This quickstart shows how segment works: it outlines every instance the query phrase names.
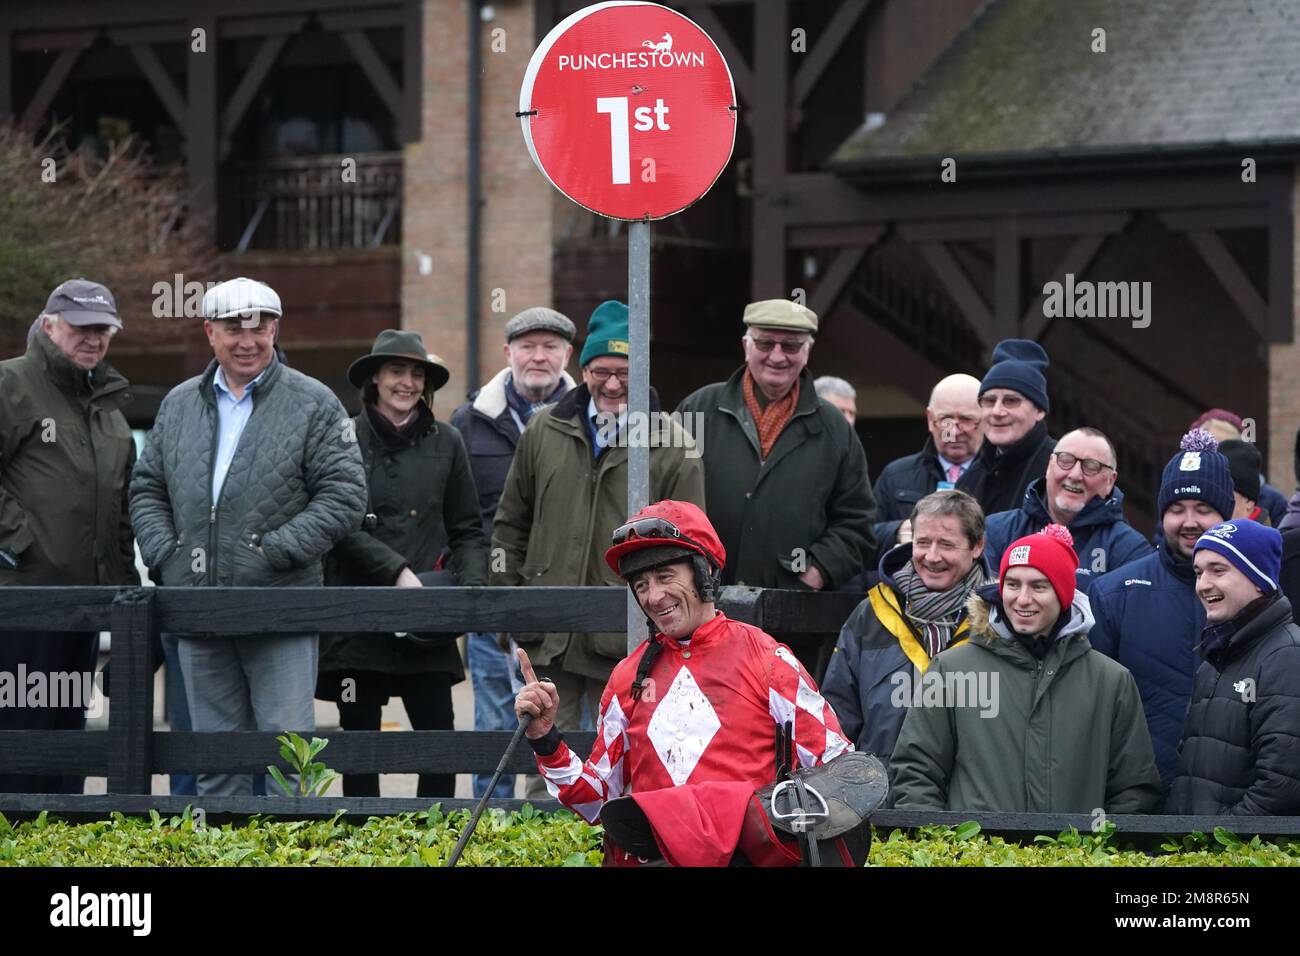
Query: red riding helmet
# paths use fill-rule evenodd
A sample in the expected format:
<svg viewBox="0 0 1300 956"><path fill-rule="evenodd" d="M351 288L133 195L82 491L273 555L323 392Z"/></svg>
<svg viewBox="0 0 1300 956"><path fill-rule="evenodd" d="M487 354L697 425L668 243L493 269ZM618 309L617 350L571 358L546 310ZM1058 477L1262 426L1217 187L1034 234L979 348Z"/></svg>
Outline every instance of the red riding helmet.
<svg viewBox="0 0 1300 956"><path fill-rule="evenodd" d="M695 571L697 589L704 600L712 601L716 599L721 571L725 563L725 550L715 530L704 513L691 502L664 500L643 508L613 532L613 544L605 553L606 564L625 581L637 572L688 558Z"/></svg>

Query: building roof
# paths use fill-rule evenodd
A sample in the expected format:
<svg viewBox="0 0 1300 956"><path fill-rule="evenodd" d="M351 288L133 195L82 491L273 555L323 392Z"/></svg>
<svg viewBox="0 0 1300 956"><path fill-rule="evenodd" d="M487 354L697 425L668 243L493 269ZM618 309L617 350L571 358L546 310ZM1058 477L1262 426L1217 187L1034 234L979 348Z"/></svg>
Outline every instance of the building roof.
<svg viewBox="0 0 1300 956"><path fill-rule="evenodd" d="M839 149L828 164L836 171L885 166L910 166L939 157L1061 158L1134 153L1231 150L1246 145L1300 145L1300 3L1283 0L990 0L881 124L865 123ZM1105 29L1105 53L1093 52L1094 29Z"/></svg>

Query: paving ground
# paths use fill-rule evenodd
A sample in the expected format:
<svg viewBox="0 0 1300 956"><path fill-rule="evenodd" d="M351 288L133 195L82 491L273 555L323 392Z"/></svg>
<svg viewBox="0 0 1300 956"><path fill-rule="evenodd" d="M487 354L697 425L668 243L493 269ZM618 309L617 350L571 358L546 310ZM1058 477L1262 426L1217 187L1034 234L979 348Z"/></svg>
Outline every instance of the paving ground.
<svg viewBox="0 0 1300 956"><path fill-rule="evenodd" d="M472 683L467 674L466 680L452 688L456 730L472 730L474 709ZM417 792L417 774L383 774L381 778L381 795L387 797L415 797ZM318 736L326 737L340 732L337 705L317 700L316 705L316 724ZM398 732L412 728L400 700L393 700L384 708L382 730ZM157 730L167 730L168 726L163 716L163 672L160 668L155 681L155 726ZM88 729L107 729L110 704L104 703L102 715L88 719ZM472 797L469 774L457 775L456 796L466 798ZM106 777L87 778L86 794L101 794L106 792ZM166 775L154 775L152 793L168 794L168 779ZM342 795L341 781L336 780L328 791L328 795ZM520 779L516 784L516 796L523 796L523 783ZM329 765L328 748L321 757Z"/></svg>

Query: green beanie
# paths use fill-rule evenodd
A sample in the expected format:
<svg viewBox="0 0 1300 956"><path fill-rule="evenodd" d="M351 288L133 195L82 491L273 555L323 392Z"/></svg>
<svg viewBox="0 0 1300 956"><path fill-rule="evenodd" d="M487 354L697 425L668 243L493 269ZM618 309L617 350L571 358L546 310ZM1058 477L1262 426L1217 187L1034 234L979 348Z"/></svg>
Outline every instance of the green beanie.
<svg viewBox="0 0 1300 956"><path fill-rule="evenodd" d="M606 355L617 355L629 358L629 331L628 308L625 304L614 300L607 300L595 308L588 322L588 334L580 356L580 366L584 366L593 359Z"/></svg>

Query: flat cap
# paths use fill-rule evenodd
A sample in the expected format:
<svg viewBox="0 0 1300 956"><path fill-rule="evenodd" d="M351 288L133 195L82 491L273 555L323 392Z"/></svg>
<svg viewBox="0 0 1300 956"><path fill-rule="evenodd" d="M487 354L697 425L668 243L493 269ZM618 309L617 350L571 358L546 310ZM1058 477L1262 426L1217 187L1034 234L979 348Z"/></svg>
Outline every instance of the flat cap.
<svg viewBox="0 0 1300 956"><path fill-rule="evenodd" d="M282 316L281 301L277 293L269 286L264 283L244 277L240 277L222 282L207 290L202 301L203 316L207 319L224 319L263 314L277 318Z"/></svg>
<svg viewBox="0 0 1300 956"><path fill-rule="evenodd" d="M559 335L571 343L576 335L576 328L573 322L562 314L550 308L537 306L525 310L515 315L506 323L505 334L507 342L527 333L541 331Z"/></svg>
<svg viewBox="0 0 1300 956"><path fill-rule="evenodd" d="M750 303L746 306L743 319L745 326L800 332L817 333L818 317L813 311L804 306L790 300L782 299L773 299Z"/></svg>

